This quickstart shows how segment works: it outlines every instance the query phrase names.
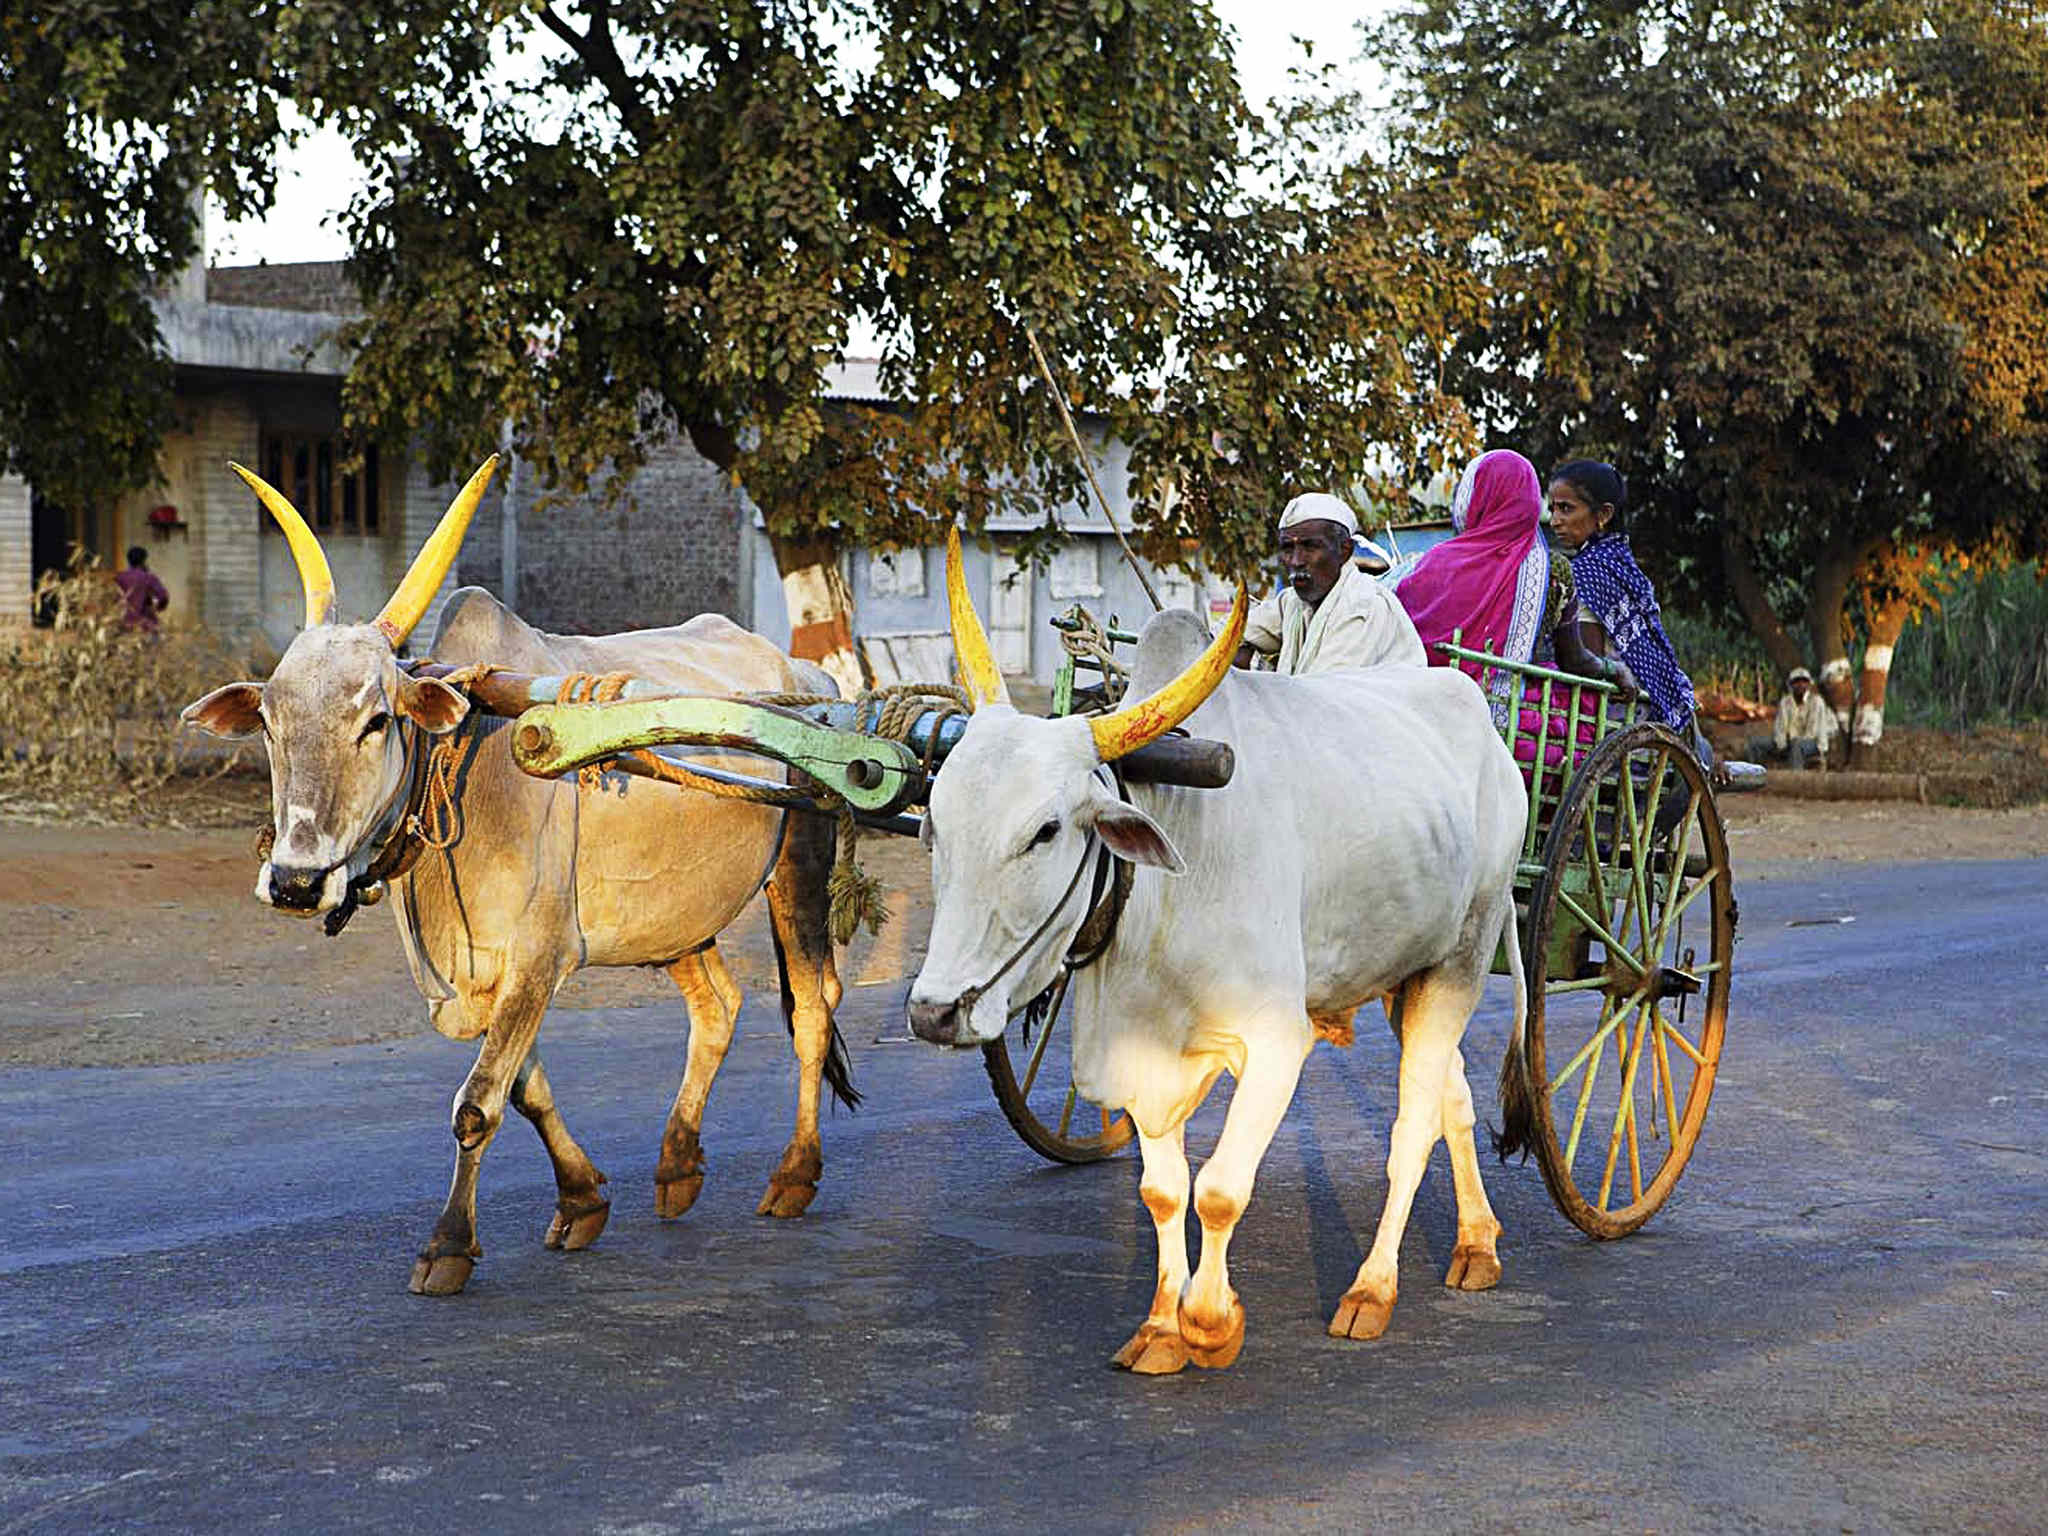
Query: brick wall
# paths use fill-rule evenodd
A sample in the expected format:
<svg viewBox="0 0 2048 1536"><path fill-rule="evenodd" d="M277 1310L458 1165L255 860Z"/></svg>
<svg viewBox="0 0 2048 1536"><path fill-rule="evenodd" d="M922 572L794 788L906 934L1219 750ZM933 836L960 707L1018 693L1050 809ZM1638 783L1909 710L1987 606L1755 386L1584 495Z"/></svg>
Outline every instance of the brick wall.
<svg viewBox="0 0 2048 1536"><path fill-rule="evenodd" d="M600 493L542 508L545 491L532 471L521 465L513 495L516 512L516 607L525 619L550 632L590 634L673 624L699 613L715 611L749 623L750 593L743 575L739 496L717 470L678 438L659 448L618 503L606 508ZM504 472L480 508L459 565L460 581L506 592L500 498L511 478Z"/></svg>
<svg viewBox="0 0 2048 1536"><path fill-rule="evenodd" d="M217 304L331 314L358 314L364 306L341 261L209 268L206 273L206 302Z"/></svg>
<svg viewBox="0 0 2048 1536"><path fill-rule="evenodd" d="M190 408L191 449L188 460L195 494L193 509L186 514L191 524L190 572L196 590L194 607L205 624L222 637L237 638L256 631L263 617L260 530L246 486L226 467L231 459L249 466L257 463L259 426L255 413L240 395L224 392L195 401Z"/></svg>
<svg viewBox="0 0 2048 1536"><path fill-rule="evenodd" d="M29 484L19 477L0 475L0 627L14 627L28 624L31 614L32 570L32 498Z"/></svg>

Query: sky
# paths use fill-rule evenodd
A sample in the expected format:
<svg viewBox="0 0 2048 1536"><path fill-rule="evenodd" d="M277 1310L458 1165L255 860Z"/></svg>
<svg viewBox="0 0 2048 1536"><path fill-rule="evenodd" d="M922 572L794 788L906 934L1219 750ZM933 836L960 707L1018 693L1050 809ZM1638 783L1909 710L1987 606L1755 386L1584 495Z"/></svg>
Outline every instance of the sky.
<svg viewBox="0 0 2048 1536"><path fill-rule="evenodd" d="M216 205L209 210L208 260L217 265L340 260L349 253L334 219L361 183L361 172L342 136L330 130L318 130L283 157L274 209L264 220L227 224ZM1361 17L1375 17L1391 8L1389 0L1345 4L1314 0L1212 0L1219 17L1238 35L1237 64L1249 100L1262 104L1285 87L1290 66L1303 62L1296 36L1312 42L1315 62L1348 61L1356 49L1354 26Z"/></svg>

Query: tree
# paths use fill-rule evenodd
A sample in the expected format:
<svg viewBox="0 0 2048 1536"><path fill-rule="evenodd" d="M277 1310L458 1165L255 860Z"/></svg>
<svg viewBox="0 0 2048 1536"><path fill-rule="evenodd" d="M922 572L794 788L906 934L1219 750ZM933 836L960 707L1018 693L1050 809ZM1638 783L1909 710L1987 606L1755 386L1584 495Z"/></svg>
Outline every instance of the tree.
<svg viewBox="0 0 2048 1536"><path fill-rule="evenodd" d="M0 470L22 475L57 504L82 507L151 481L170 404L171 369L161 342L151 297L198 254L201 230L194 199L209 185L233 217L258 212L270 199L280 126L266 50L270 8L205 0L170 6L139 0L12 0L0 17L0 431Z"/></svg>
<svg viewBox="0 0 2048 1536"><path fill-rule="evenodd" d="M1580 453L1613 458L1629 476L1641 534L1665 574L1708 596L1732 598L1783 668L1810 653L1844 722L1851 693L1843 625L1860 572L1894 539L1970 545L1990 536L2043 538L2040 364L2025 354L2041 278L2025 257L2039 251L2048 43L2022 6L2001 0L1661 0L1647 5L1526 0L1435 0L1382 33L1407 79L1401 146L1414 175L1454 179L1483 150L1569 171L1597 189L1645 191L1634 269L1613 286L1620 302L1545 316L1513 295L1461 344L1455 385L1542 462ZM1576 232L1565 222L1498 229L1500 245L1538 269ZM1576 374L1545 365L1557 353L1584 360ZM1775 597L1790 589L1804 612L1786 614Z"/></svg>
<svg viewBox="0 0 2048 1536"><path fill-rule="evenodd" d="M308 111L344 127L371 175L348 219L369 312L352 334L361 356L345 388L345 410L363 432L413 438L443 470L487 450L509 418L521 453L555 487L622 486L663 431L678 430L761 505L787 587L829 570L839 541L922 542L934 519L978 525L997 504L1073 494L1080 479L1032 363L1024 328L1034 326L1077 400L1102 409L1162 366L1192 242L1222 214L1246 120L1219 25L1206 7L1175 0L914 0L654 3L338 5L288 7L281 48ZM856 333L879 338L885 384L904 409L872 411L829 404L825 376Z"/></svg>

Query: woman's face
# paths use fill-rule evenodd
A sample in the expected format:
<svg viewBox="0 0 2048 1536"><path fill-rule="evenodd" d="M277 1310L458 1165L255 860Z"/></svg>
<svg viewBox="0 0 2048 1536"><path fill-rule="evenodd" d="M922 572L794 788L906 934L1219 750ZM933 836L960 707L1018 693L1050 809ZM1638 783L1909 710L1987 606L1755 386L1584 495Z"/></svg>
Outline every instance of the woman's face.
<svg viewBox="0 0 2048 1536"><path fill-rule="evenodd" d="M1559 479L1550 485L1548 493L1551 526L1559 542L1568 550L1577 550L1607 525L1613 514L1612 503L1604 503L1597 509L1591 506L1585 494L1577 486Z"/></svg>

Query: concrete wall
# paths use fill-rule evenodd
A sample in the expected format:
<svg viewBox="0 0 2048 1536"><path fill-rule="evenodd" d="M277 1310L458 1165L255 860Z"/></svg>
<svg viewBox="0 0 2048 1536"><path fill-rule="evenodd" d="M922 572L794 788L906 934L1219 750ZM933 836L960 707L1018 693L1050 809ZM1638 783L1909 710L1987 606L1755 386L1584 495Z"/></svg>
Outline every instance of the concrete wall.
<svg viewBox="0 0 2048 1536"><path fill-rule="evenodd" d="M27 625L31 619L32 568L32 493L27 481L15 476L0 475L0 629Z"/></svg>
<svg viewBox="0 0 2048 1536"><path fill-rule="evenodd" d="M504 469L478 514L460 561L460 579L507 596L525 619L551 632L591 634L674 624L701 612L721 612L746 625L752 620L751 589L745 579L738 495L717 470L682 440L672 440L656 451L617 504L606 507L599 487L586 497L546 506L547 490L525 464ZM514 571L507 573L504 558L504 501L510 493L516 518Z"/></svg>

